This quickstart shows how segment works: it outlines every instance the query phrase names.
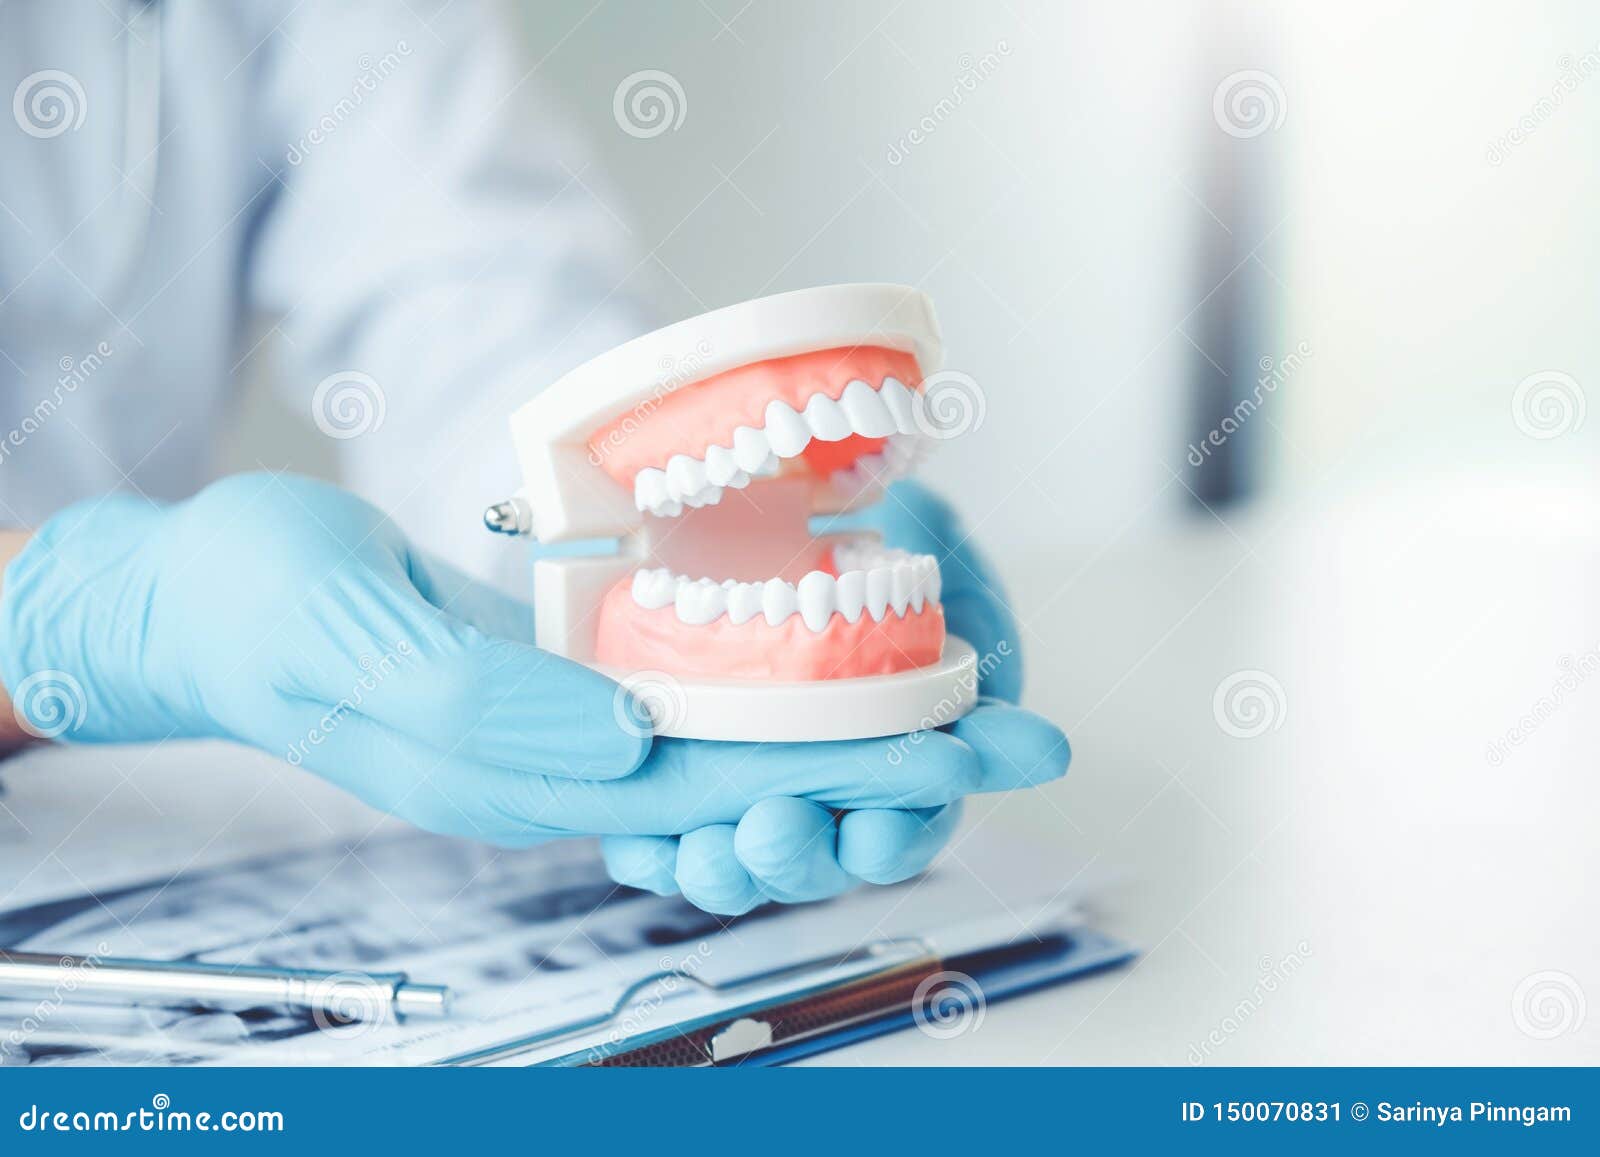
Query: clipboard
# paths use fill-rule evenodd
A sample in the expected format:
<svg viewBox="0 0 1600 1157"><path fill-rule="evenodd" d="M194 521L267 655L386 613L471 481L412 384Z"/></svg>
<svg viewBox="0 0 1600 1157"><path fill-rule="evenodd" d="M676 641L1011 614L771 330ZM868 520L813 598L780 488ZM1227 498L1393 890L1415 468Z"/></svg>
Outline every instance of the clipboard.
<svg viewBox="0 0 1600 1157"><path fill-rule="evenodd" d="M934 1036L955 1035L989 1003L1123 964L1135 955L1134 949L1083 924L1075 914L1055 908L1026 923L1018 935L1016 919L991 919L930 935L876 941L844 953L817 957L780 968L714 983L677 969L663 969L629 983L610 1009L533 1035L435 1062L451 1066L518 1064L565 1067L716 1067L734 1065L776 1065L916 1025ZM690 989L716 1006L681 1016L665 1015L659 1025L634 1031L618 1031L665 985Z"/></svg>

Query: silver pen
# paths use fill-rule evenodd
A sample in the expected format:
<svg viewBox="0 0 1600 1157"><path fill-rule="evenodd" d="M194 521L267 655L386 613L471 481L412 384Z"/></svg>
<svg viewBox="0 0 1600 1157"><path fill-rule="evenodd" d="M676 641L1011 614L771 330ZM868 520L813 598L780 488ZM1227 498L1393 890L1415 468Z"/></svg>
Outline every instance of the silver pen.
<svg viewBox="0 0 1600 1157"><path fill-rule="evenodd" d="M448 1014L452 994L447 986L412 983L405 973L369 973L356 970L332 972L303 969L181 961L159 961L0 950L0 998L32 998L76 1002L162 1005L234 1009L280 1004L310 1008L344 1021L372 1021L394 1016L442 1017Z"/></svg>

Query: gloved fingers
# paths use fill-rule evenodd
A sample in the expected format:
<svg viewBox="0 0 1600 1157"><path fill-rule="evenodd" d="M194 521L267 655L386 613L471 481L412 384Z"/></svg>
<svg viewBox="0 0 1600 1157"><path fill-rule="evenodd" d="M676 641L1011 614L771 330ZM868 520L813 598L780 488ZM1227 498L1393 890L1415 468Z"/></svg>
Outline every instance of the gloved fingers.
<svg viewBox="0 0 1600 1157"><path fill-rule="evenodd" d="M911 810L889 809L868 809L846 813L838 823L838 862L843 871L864 882L881 885L896 883L922 873L945 845L959 823L963 804L958 802L940 808Z"/></svg>
<svg viewBox="0 0 1600 1157"><path fill-rule="evenodd" d="M268 750L289 751L290 762L307 766L379 808L429 830L510 846L575 835L667 836L718 826L727 827L729 865L737 864L731 842L734 827L755 801L775 792L762 784L763 764L740 770L749 782L677 778L650 764L624 781L583 781L528 774L465 758L460 752L445 753L353 711L330 712L309 703L298 707L290 720L274 722L274 735L260 741ZM685 869L707 899L736 892L746 870L721 869L736 878L718 893L709 862L712 836L697 838L698 859L684 860L681 845L672 868L681 888ZM977 785L977 757L960 739L929 732L931 752L959 751L965 767L959 786L963 792ZM775 747L788 761L803 758L803 745ZM666 845L630 844L636 858L646 846L665 859ZM726 745L697 743L692 748L716 749Z"/></svg>
<svg viewBox="0 0 1600 1157"><path fill-rule="evenodd" d="M706 911L723 915L740 915L761 903L764 898L760 888L739 861L734 851L735 827L730 824L717 824L690 831L678 839L675 873L678 888L687 900Z"/></svg>
<svg viewBox="0 0 1600 1157"><path fill-rule="evenodd" d="M311 703L284 707L271 721L272 738L260 744L274 754L285 753L289 763L307 768L373 806L431 832L474 839L506 847L523 847L577 833L559 823L543 823L506 806L506 799L521 799L517 789L533 776L440 753L422 742L353 711L329 711Z"/></svg>
<svg viewBox="0 0 1600 1157"><path fill-rule="evenodd" d="M940 805L970 793L981 785L982 767L969 746L953 736L933 732L909 754L897 743L901 737L785 744L717 743L709 744L678 740L657 741L663 749L658 762L664 779L686 785L717 784L729 803L743 801L739 816L756 800L773 796L797 796L836 810L866 807L915 807Z"/></svg>
<svg viewBox="0 0 1600 1157"><path fill-rule="evenodd" d="M266 495L283 501L263 503L254 534L264 541L326 536L313 556L319 565L274 576L292 624L302 641L285 657L293 675L286 690L318 701L327 709L355 711L443 752L522 771L579 777L615 777L632 772L648 748L648 732L634 698L601 674L531 646L531 611L410 548L396 527L371 506L323 484L269 477L210 488L211 501L240 505ZM224 536L213 549L238 552L240 545ZM331 569L320 569L323 557L334 559ZM261 628L269 632L282 625L266 621Z"/></svg>
<svg viewBox="0 0 1600 1157"><path fill-rule="evenodd" d="M455 697L431 708L425 738L443 749L516 770L577 779L615 779L638 769L651 745L650 719L633 695L616 682L579 663L526 644L489 637L469 627L464 629L461 649L435 675Z"/></svg>
<svg viewBox="0 0 1600 1157"><path fill-rule="evenodd" d="M820 811L936 807L976 791L996 791L1040 783L1063 774L1071 752L1059 730L1036 715L1002 704L984 704L943 732L923 732L898 739L907 746L892 764L881 744L865 748L883 763L867 777L857 751L843 763L830 762L830 750L855 744L739 745L663 739L640 770L622 781L586 781L527 774L467 759L460 752L446 754L355 713L320 715L308 708L297 724L302 732L318 731L316 743L301 743L302 761L374 804L427 828L513 846L559 835L668 836L713 826L727 827L730 834L760 800L790 795L778 785L807 780L817 793L804 797ZM684 866L681 844L674 870L681 886ZM696 864L702 891L708 869ZM735 760L732 748L753 748ZM919 795L931 796L931 803L914 802Z"/></svg>
<svg viewBox="0 0 1600 1157"><path fill-rule="evenodd" d="M725 824L711 835L691 839L691 861L685 865L694 883L692 900L714 911L730 911L730 896L742 912L752 899L744 881L746 875L762 899L793 902L822 900L847 891L861 883L891 884L913 877L926 869L960 823L962 803L920 810L875 809L847 812L836 821L831 812L807 801L778 796L756 804L735 827L731 846L724 840ZM612 836L600 841L608 872L616 882L667 896L678 892L678 837ZM719 855L734 855L738 864L716 863Z"/></svg>
<svg viewBox="0 0 1600 1157"><path fill-rule="evenodd" d="M617 883L662 895L676 895L679 890L675 876L677 859L678 837L671 837L618 835L603 837L600 841L601 853L609 875Z"/></svg>
<svg viewBox="0 0 1600 1157"><path fill-rule="evenodd" d="M1071 757L1070 743L1060 729L1044 718L1026 710L992 700L982 700L971 712L943 730L966 743L978 756L982 770L981 792L997 792L1037 786L1065 776Z"/></svg>
<svg viewBox="0 0 1600 1157"><path fill-rule="evenodd" d="M885 536L892 545L933 553L939 560L942 586L941 601L949 631L973 645L983 660L981 692L1012 703L1019 701L1023 678L1018 626L999 576L948 504L928 488L912 481L893 486L887 501Z"/></svg>
<svg viewBox="0 0 1600 1157"><path fill-rule="evenodd" d="M825 899L853 888L857 883L840 865L838 850L838 830L833 812L815 802L791 797L772 797L759 801L739 820L734 833L733 852L759 888L774 899L791 903Z"/></svg>
<svg viewBox="0 0 1600 1157"><path fill-rule="evenodd" d="M516 628L513 601L431 562L419 568L396 560L390 574L388 565L349 567L334 587L332 605L318 605L321 617L339 616L327 628L338 636L349 663L316 666L302 694L320 697L328 707L345 706L445 753L524 772L584 779L616 778L634 771L650 746L648 720L631 694L596 671L518 640L498 637L426 599L429 594L486 622Z"/></svg>
<svg viewBox="0 0 1600 1157"><path fill-rule="evenodd" d="M974 647L980 659L979 689L984 694L1009 703L1019 703L1023 684L1023 666L1015 618L998 587L956 585L953 589L947 585L941 598L949 633L966 641ZM941 560L941 576L958 573L966 564L961 557L969 552L962 546Z"/></svg>
<svg viewBox="0 0 1600 1157"><path fill-rule="evenodd" d="M834 810L868 807L935 807L982 788L985 770L975 751L957 736L931 731L919 733L915 745L900 737L870 740L787 744L766 744L657 739L640 769L626 778L609 782L528 778L521 800L512 806L538 823L544 815L560 814L581 830L601 834L671 835L715 824L736 824L757 801L777 795L804 798Z"/></svg>
<svg viewBox="0 0 1600 1157"><path fill-rule="evenodd" d="M449 564L428 554L412 549L406 560L411 581L424 600L455 618L463 620L487 636L528 644L535 644L533 605L529 601L518 599L473 578Z"/></svg>
<svg viewBox="0 0 1600 1157"><path fill-rule="evenodd" d="M1018 626L997 573L962 526L952 507L930 489L914 481L901 481L890 487L885 500L861 515L862 524L878 529L888 545L934 556L939 562L942 588L941 599L949 632L971 643L983 660L981 692L1014 704L1020 697L1023 675Z"/></svg>

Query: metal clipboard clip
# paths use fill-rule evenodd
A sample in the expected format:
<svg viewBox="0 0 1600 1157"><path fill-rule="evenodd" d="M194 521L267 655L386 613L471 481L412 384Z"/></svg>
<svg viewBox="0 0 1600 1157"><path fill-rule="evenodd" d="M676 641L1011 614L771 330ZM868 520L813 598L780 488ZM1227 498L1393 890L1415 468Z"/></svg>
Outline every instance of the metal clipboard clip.
<svg viewBox="0 0 1600 1157"><path fill-rule="evenodd" d="M598 1012L520 1038L434 1061L439 1066L476 1066L511 1061L559 1043L591 1038L611 1027L612 1032L577 1049L532 1063L557 1066L713 1065L731 1063L783 1040L839 1027L881 1013L903 995L907 1000L924 977L938 973L942 963L931 942L919 936L879 940L845 953L835 953L719 981L710 981L682 968L662 968L627 985L612 1004ZM666 988L671 996L681 984L728 1002L701 1016L672 1022L655 1029L623 1034L618 1027L652 990ZM742 1003L740 996L765 991L765 996Z"/></svg>

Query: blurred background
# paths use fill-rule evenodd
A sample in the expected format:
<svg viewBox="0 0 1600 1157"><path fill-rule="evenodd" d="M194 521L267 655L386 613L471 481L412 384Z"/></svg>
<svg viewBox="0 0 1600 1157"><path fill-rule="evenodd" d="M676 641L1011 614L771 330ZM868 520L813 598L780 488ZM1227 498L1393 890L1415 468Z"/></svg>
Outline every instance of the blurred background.
<svg viewBox="0 0 1600 1157"><path fill-rule="evenodd" d="M521 11L532 77L582 135L567 164L626 232L636 262L628 281L667 321L765 293L846 280L893 280L925 288L939 307L951 366L975 377L988 400L983 436L954 441L930 468L997 548L1027 550L1041 526L1087 542L1159 525L1248 497L1422 486L1443 496L1495 480L1562 487L1591 477L1600 430L1579 420L1595 360L1596 132L1600 125L1600 25L1582 3L1461 8L1455 5L1063 4L683 2L553 0ZM332 470L327 440L298 438L311 423L259 387L228 463L296 461ZM629 97L665 94L672 127L623 131L613 109L623 79L653 69L671 82L634 81Z"/></svg>
<svg viewBox="0 0 1600 1157"><path fill-rule="evenodd" d="M1600 417L1587 412L1600 384L1600 12L1591 4L980 3L951 0L549 0L510 7L525 79L566 132L552 146L572 197L626 243L617 297L645 303L640 322L672 320L768 293L839 281L903 281L931 294L944 327L948 364L978 384L983 422L942 446L925 470L997 561L1021 625L1028 705L1061 722L1074 742L1072 774L1043 792L972 803L967 828L1000 824L1037 857L1041 889L1082 897L1100 925L1141 947L1133 968L991 1010L985 1028L932 1051L889 1037L846 1055L866 1062L1475 1063L1600 1061L1600 934L1593 920L1600 785ZM336 477L338 444L311 424L311 383L288 374L274 319L264 319L235 368L243 395L217 468L287 467ZM475 504L503 497L497 478L449 517L478 541ZM426 42L426 19L396 11L392 35ZM339 60L320 62L331 94L350 88ZM369 136L354 117L339 142Z"/></svg>

